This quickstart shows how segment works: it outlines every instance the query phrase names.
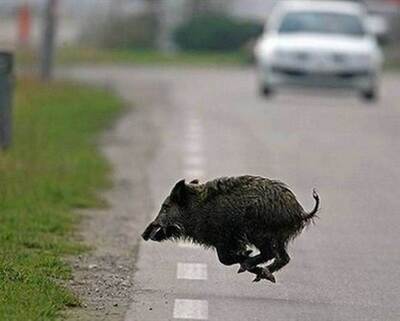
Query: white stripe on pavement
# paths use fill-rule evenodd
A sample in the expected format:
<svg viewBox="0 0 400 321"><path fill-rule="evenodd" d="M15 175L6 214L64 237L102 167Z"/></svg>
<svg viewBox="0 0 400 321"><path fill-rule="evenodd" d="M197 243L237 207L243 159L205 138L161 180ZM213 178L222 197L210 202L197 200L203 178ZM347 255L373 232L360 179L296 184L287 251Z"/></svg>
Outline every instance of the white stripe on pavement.
<svg viewBox="0 0 400 321"><path fill-rule="evenodd" d="M207 280L207 264L201 263L178 263L177 266L177 279L196 280Z"/></svg>
<svg viewBox="0 0 400 321"><path fill-rule="evenodd" d="M192 138L197 138L202 136L202 127L199 125L194 125L194 124L192 125L187 127L186 132L186 136Z"/></svg>
<svg viewBox="0 0 400 321"><path fill-rule="evenodd" d="M201 128L201 120L199 116L194 114L188 114L186 115L188 120L187 123L187 127L189 128L194 127Z"/></svg>
<svg viewBox="0 0 400 321"><path fill-rule="evenodd" d="M185 147L185 151L186 153L197 154L201 154L203 147L201 143L197 140L195 141L191 141L187 142L186 146Z"/></svg>
<svg viewBox="0 0 400 321"><path fill-rule="evenodd" d="M204 178L204 159L202 156L203 152L202 129L201 121L193 115L190 115L186 128L185 137L186 142L184 152L184 177L189 181L193 179L198 179L200 180ZM174 304L173 317L177 319L205 320L208 319L208 302L204 300L176 299ZM185 263L177 262L177 279L192 280L207 280L207 265L204 263ZM191 243L178 242L180 247L196 248L198 246Z"/></svg>
<svg viewBox="0 0 400 321"><path fill-rule="evenodd" d="M204 300L198 300L180 299L176 299L174 305L173 317L176 319L187 319L204 320L208 319L208 302Z"/></svg>
<svg viewBox="0 0 400 321"><path fill-rule="evenodd" d="M204 167L202 166L204 163L204 158L199 155L187 155L184 159L184 163L186 168L195 167Z"/></svg>

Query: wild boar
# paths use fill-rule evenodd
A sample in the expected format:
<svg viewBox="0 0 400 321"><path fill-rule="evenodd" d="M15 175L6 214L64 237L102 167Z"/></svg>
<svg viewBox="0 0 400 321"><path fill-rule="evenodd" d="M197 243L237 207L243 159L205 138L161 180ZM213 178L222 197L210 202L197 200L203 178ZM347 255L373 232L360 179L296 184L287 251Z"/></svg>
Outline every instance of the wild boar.
<svg viewBox="0 0 400 321"><path fill-rule="evenodd" d="M279 270L289 262L290 258L286 250L288 242L300 234L304 227L312 221L318 211L320 200L318 194L313 189L313 196L316 204L309 214L305 211L289 188L282 182L261 177L247 175L236 177L223 177L201 184L196 180L187 184L184 179L176 183L170 194L165 200L157 217L148 226L142 234L143 240L163 241L169 239L177 240L181 239L200 244L208 248L215 248L220 262L225 265L240 264L239 273L247 271L256 275L255 282L265 279L275 283L275 278L272 273ZM251 257L251 246L256 247L260 253ZM259 265L273 259L272 263L265 267Z"/></svg>

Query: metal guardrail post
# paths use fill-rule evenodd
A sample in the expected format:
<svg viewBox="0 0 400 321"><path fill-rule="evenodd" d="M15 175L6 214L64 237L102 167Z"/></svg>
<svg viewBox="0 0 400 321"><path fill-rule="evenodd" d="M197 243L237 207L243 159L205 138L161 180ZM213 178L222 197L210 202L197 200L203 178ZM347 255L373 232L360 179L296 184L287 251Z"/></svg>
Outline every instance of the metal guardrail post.
<svg viewBox="0 0 400 321"><path fill-rule="evenodd" d="M14 61L14 57L13 53L5 51L0 51L0 149L7 149L11 145L12 135L12 104L14 88L14 74L13 69Z"/></svg>

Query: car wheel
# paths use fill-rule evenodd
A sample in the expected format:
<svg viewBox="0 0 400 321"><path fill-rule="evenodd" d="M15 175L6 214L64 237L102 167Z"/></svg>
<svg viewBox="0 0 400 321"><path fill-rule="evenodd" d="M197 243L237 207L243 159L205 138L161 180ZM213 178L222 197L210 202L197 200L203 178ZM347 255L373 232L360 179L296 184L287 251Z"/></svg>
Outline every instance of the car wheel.
<svg viewBox="0 0 400 321"><path fill-rule="evenodd" d="M265 97L268 97L272 95L273 93L272 89L269 86L263 85L260 88L260 94Z"/></svg>
<svg viewBox="0 0 400 321"><path fill-rule="evenodd" d="M375 88L369 88L371 89L364 90L361 92L361 96L363 100L370 102L372 102L376 101L378 97L377 96L377 92Z"/></svg>

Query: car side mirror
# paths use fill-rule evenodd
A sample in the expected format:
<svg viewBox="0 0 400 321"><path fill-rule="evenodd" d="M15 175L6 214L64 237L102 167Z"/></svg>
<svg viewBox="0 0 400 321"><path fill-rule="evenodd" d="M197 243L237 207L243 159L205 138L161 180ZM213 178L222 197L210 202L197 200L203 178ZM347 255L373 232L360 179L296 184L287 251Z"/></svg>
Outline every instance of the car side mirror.
<svg viewBox="0 0 400 321"><path fill-rule="evenodd" d="M366 24L367 32L376 38L378 42L381 46L387 45L389 42L389 28L387 20L382 16L378 15L371 15L367 17Z"/></svg>

